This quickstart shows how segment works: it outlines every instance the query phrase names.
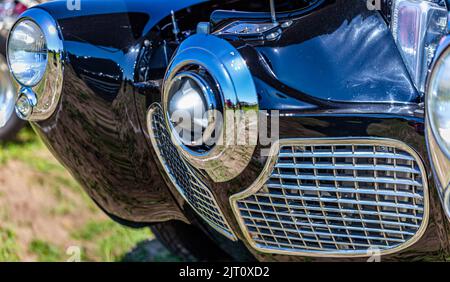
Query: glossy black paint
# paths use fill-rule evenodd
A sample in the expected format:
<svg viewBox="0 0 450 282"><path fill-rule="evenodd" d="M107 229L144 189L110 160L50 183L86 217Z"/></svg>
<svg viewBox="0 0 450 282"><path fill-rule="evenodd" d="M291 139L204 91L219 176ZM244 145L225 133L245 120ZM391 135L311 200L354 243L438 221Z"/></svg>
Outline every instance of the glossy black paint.
<svg viewBox="0 0 450 282"><path fill-rule="evenodd" d="M335 3L321 5L312 12L305 11L305 15L299 16L290 27L284 30L279 40L271 41L254 42L248 43L257 51L261 65L267 68L266 74L279 82L278 88L282 87L288 89L282 92L297 92L297 100L305 101L308 97L324 102L379 103L396 104L417 103L420 99L420 95L415 89L393 39L388 26L378 11L371 11L367 9L364 1L335 1ZM271 109L274 101L266 101L263 96L261 107ZM286 106L295 108L295 103L288 102Z"/></svg>
<svg viewBox="0 0 450 282"><path fill-rule="evenodd" d="M143 38L156 23L169 14L172 8L176 11L201 1L192 0L169 7L164 1L154 1L151 11L143 9L142 1L112 1L106 5L100 1L83 2L83 8L79 11L68 12L64 2L53 2L40 6L56 18L63 34L66 64L64 74L64 83L63 94L58 109L52 118L33 125L48 146L84 187L97 204L108 213L120 219L135 222L156 222L174 219L187 221L165 184L160 174L146 136L142 133L141 122L135 110L133 85L135 65Z"/></svg>
<svg viewBox="0 0 450 282"><path fill-rule="evenodd" d="M168 63L179 42L194 31L198 21L208 21L213 10L233 8L240 10L264 11L263 6L245 1L171 1L157 0L150 3L137 0L125 1L113 0L106 5L101 1L82 2L82 11L66 11L65 2L51 2L41 6L56 18L63 33L66 62L65 66L63 95L57 111L51 119L33 125L46 144L82 185L103 210L115 218L136 223L149 223L175 219L190 222L200 227L231 253L240 254L247 259L257 258L262 261L297 261L310 259L298 257L260 254L251 250L249 256L245 240L234 244L209 228L199 219L165 178L150 143L145 121L148 105L161 99L160 86ZM303 9L294 14L294 22L278 40L269 42L247 41L232 37L227 38L245 57L254 77L262 109L279 110L282 115L280 129L281 138L371 136L391 138L403 141L418 151L429 169L423 130L424 118L416 115L422 98L414 88L383 18L377 11L370 11L358 0L315 1L314 9ZM426 234L419 242L407 250L384 258L384 260L431 259L444 259L450 253L448 223L442 213L438 198L433 191L431 220ZM217 197L221 207L239 238L243 239L229 205L229 196L248 187L261 172L266 159L260 156L260 145L249 166L241 176L227 183L208 183ZM214 13L211 20L212 24L219 26L237 14L223 11ZM170 11L175 10L181 32L177 37L172 33ZM434 191L430 176L430 190ZM262 19L268 14L259 14Z"/></svg>

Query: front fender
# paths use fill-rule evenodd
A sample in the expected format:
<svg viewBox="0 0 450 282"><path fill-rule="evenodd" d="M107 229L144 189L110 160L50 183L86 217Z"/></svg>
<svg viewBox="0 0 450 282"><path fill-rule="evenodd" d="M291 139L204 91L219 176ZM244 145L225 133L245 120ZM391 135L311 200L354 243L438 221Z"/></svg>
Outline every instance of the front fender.
<svg viewBox="0 0 450 282"><path fill-rule="evenodd" d="M179 1L153 1L152 5L143 5L142 1L98 1L82 1L80 11L69 11L66 6L66 1L50 2L33 9L43 9L55 18L62 33L64 50L64 80L61 99L54 114L48 120L32 123L33 127L49 148L81 184L97 204L108 214L127 221L148 223L165 221L175 219L187 221L162 178L141 127L140 119L135 110L134 97L136 89L134 85L134 71L137 58L145 37L161 20L170 16L170 10L177 11L203 1L199 0Z"/></svg>

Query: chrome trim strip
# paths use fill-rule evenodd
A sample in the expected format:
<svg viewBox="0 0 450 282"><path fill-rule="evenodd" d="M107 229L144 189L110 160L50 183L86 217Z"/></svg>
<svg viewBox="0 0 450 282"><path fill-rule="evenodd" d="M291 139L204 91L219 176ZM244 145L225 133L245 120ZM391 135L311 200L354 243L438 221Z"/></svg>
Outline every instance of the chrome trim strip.
<svg viewBox="0 0 450 282"><path fill-rule="evenodd" d="M318 257L366 257L371 255L368 251L352 250L342 250L337 251L333 249L319 248L312 248L302 251L292 251L288 249L291 245L280 242L278 244L281 248L272 248L262 247L257 243L265 243L253 239L244 220L245 216L241 214L242 208L238 206L239 201L243 200L256 194L261 191L264 186L271 177L278 160L281 146L297 146L326 145L331 146L348 145L389 146L407 152L414 160L417 163L423 183L423 217L395 212L377 211L335 208L325 208L321 206L307 208L311 210L342 213L342 212L368 215L383 216L391 216L399 218L403 217L421 221L420 226L400 222L395 222L400 225L418 229L411 238L405 242L401 239L391 238L367 237L367 233L360 236L348 233L340 233L335 236L350 239L357 239L384 240L403 243L391 249L380 250L381 255L391 254L407 248L414 244L421 238L425 231L429 220L429 210L428 179L426 175L426 171L421 158L413 149L403 142L395 140L382 138L315 138L313 139L284 139L280 141L272 146L270 156L262 173L254 183L246 190L230 197L230 203L234 214L236 218L248 244L254 249L263 253L290 255ZM311 232L295 228L295 230L290 230L294 233L299 232L313 237L319 235L331 237L332 233L322 232ZM260 201L254 204L260 205L284 207L288 204L279 204L270 202L264 203ZM353 244L363 247L374 247L374 245L357 242ZM288 237L286 228L278 228L284 238ZM324 244L342 244L342 242L330 239L330 242L321 242ZM328 215L323 215L320 219L324 219L331 220ZM311 218L311 214L307 213L302 215L305 218ZM305 241L311 240L316 243L319 240L304 238ZM270 234L270 236L281 236L278 234ZM264 216L263 220L267 222L267 218ZM339 218L341 222L346 218ZM330 226L326 226L322 229L330 228ZM346 221L352 221L348 217ZM279 213L274 211L274 213L279 215ZM288 213L288 217L293 215ZM347 242L343 245L349 245ZM408 208L415 208L411 206ZM364 218L365 221L369 220Z"/></svg>

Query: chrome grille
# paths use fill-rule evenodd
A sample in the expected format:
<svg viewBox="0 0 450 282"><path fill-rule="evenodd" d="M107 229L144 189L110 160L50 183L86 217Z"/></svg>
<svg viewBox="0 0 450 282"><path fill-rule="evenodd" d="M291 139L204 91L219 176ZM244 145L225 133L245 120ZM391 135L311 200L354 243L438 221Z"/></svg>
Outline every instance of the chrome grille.
<svg viewBox="0 0 450 282"><path fill-rule="evenodd" d="M264 252L291 254L336 256L343 255L363 256L369 254L368 250L378 250L382 253L389 253L397 251L415 242L423 233L428 217L428 201L425 171L421 160L413 150L403 143L391 140L381 139L362 140L358 139L342 140L307 139L283 141L273 149L274 156L267 166L267 174L262 176L252 187L242 193L232 197L232 204L245 235L254 248Z"/></svg>
<svg viewBox="0 0 450 282"><path fill-rule="evenodd" d="M184 198L197 213L215 229L232 240L236 239L224 217L213 195L204 183L200 180L195 171L188 163L184 161L172 142L169 134L164 124L164 118L162 110L158 104L154 104L151 108L149 113L150 123L152 127L150 132L153 146L157 152L159 158L171 181Z"/></svg>

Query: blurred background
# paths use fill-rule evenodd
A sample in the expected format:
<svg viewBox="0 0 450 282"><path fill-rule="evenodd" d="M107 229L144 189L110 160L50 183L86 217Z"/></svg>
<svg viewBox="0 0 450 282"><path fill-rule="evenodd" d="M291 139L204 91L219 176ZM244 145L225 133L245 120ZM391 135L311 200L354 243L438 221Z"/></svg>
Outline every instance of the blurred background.
<svg viewBox="0 0 450 282"><path fill-rule="evenodd" d="M30 127L24 126L13 141L0 141L0 261L65 261L73 259L79 253L81 261L179 261L174 257L156 240L149 229L132 229L124 227L112 221L97 208L93 202L65 169L57 161L38 139Z"/></svg>

